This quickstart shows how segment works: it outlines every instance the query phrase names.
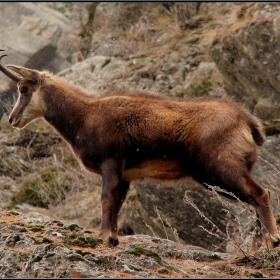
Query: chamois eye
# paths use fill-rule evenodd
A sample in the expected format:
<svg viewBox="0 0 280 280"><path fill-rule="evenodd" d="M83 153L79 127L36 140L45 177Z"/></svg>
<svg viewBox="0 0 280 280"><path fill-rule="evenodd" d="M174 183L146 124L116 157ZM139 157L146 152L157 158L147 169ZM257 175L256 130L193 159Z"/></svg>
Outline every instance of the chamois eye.
<svg viewBox="0 0 280 280"><path fill-rule="evenodd" d="M28 87L24 86L20 88L20 92L23 94L27 93L28 91Z"/></svg>

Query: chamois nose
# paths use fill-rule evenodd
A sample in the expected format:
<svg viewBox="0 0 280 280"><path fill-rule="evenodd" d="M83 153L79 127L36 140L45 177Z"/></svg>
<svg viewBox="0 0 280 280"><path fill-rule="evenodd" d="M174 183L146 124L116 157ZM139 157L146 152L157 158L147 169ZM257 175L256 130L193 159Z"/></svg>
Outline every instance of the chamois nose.
<svg viewBox="0 0 280 280"><path fill-rule="evenodd" d="M11 116L9 119L9 123L11 124L13 120L13 118Z"/></svg>

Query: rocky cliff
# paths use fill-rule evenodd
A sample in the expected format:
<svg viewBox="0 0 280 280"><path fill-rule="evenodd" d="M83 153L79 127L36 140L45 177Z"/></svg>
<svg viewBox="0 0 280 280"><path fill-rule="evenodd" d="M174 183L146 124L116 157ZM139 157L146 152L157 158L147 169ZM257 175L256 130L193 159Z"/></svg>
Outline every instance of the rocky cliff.
<svg viewBox="0 0 280 280"><path fill-rule="evenodd" d="M253 172L257 181L270 190L274 214L279 217L279 150L280 142L278 137L279 99L279 79L277 62L279 38L279 3L245 2L216 3L206 2L124 2L120 3L112 2L57 2L23 3L0 3L1 49L5 49L8 56L2 61L41 70L46 69L92 91L100 91L112 85L135 87L155 91L165 95L186 98L193 96L209 95L218 97L228 95L240 102L263 121L268 137ZM133 183L120 215L120 232L125 245L107 252L94 235L94 246L88 250L67 247L63 242L72 232L64 223L75 223L83 235L81 239L87 239L90 233L84 233L79 227L98 229L100 221L100 178L88 173L82 169L60 137L42 120L35 121L22 131L11 129L6 118L16 97L15 85L0 74L1 110L0 208L25 214L9 215L3 210L1 245L3 264L15 254L18 266L14 271L2 265L2 277L95 277L99 276L124 277L184 277L195 275L183 266L171 266L176 258L185 262L191 259L181 252L160 263L156 261L151 265L146 258L151 250L161 258L165 257L161 245L170 243L173 251L188 245L203 247L213 252L244 253L248 254L252 235L255 229L254 213L250 207L221 198L190 180L166 183L148 180ZM50 232L57 232L60 238L40 232L41 236L32 239L33 230L25 231L23 223L15 220L7 223L7 217L29 216L33 211L49 217L43 225L52 225ZM87 270L99 268L95 274L83 274L82 267L67 271L58 264L56 271L46 268L54 265L51 261L47 264L41 261L56 258L71 260L73 254L77 257L72 263L80 262ZM149 272L138 263L121 258L137 246L143 248L132 258L143 258L149 268ZM27 238L34 247L27 252L21 247ZM250 272L245 270L232 276L250 277ZM230 275L228 266L223 263L224 271L220 276ZM64 248L61 256L57 256L55 248ZM270 268L278 269L277 262L270 261ZM150 245L151 241L159 244L156 251ZM146 234L144 243L140 242L142 237L136 234ZM251 264L257 265L256 259L251 255ZM193 267L195 273L204 268ZM208 274L200 273L211 278L212 269ZM131 270L143 272L130 274ZM112 274L114 270L124 274ZM58 246L49 246L58 241ZM257 264L262 268L268 268L264 265ZM157 270L166 271L158 274ZM109 264L104 265L101 259ZM24 259L19 252L23 252Z"/></svg>

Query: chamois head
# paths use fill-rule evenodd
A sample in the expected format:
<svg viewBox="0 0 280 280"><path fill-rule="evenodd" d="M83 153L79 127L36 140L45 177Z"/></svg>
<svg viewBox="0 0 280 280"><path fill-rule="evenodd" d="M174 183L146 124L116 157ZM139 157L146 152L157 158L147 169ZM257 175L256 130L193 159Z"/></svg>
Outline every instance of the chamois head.
<svg viewBox="0 0 280 280"><path fill-rule="evenodd" d="M6 65L6 67L0 64L0 70L6 75L17 83L19 95L16 103L9 117L9 121L13 127L20 129L24 127L30 122L35 119L43 116L43 103L41 100L40 95L42 80L42 76L39 71L33 70L18 66L12 65ZM0 55L0 62L2 58L7 55Z"/></svg>

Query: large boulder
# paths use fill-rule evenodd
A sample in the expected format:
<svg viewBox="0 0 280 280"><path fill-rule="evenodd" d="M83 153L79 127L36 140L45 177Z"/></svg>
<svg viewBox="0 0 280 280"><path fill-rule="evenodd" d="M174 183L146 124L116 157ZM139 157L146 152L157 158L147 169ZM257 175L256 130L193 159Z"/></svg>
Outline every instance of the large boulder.
<svg viewBox="0 0 280 280"><path fill-rule="evenodd" d="M246 104L249 109L257 116L264 120L280 118L280 111L279 107L280 97L280 78L279 73L280 69L278 63L280 55L280 30L279 25L280 21L279 10L279 6L272 4L264 5L263 10L253 10L245 11L249 7L244 6L243 14L238 15L243 18L243 22L241 19L239 26L234 26L226 30L226 32L218 34L212 45L210 53L212 57L224 78L226 90L230 96L236 96L236 99Z"/></svg>
<svg viewBox="0 0 280 280"><path fill-rule="evenodd" d="M126 217L120 219L121 230L125 231L129 234L129 229L136 233L148 234L156 237L160 237L187 244L198 245L208 249L213 250L218 248L224 251L226 244L220 232L225 232L225 228L228 218L219 200L215 199L203 186L189 179L176 181L160 181L148 179L134 183L135 193L135 199L131 210L126 210L126 205L122 213ZM128 199L128 205L132 197L131 193Z"/></svg>
<svg viewBox="0 0 280 280"><path fill-rule="evenodd" d="M61 60L55 65L51 64L52 60L57 57L59 57L56 52L58 43L61 35L66 27L67 19L63 14L45 6L34 3L10 3L6 2L1 4L0 15L1 45L1 49L5 49L7 54L9 55L8 59L3 59L4 63L8 61L9 64L15 64L37 69L41 70L46 69L57 72L70 65L66 63L62 57L60 57ZM4 88L5 83L2 83L2 80L10 82L4 75L1 75L1 89ZM9 13L9 17L5 16Z"/></svg>
<svg viewBox="0 0 280 280"><path fill-rule="evenodd" d="M72 65L72 57L73 53L78 52L80 45L79 33L82 28L82 23L79 19L79 15L84 13L85 3L82 3L79 10L76 9L70 5L66 11L61 11L54 3L50 5L46 5L39 3L18 2L16 3L2 2L0 12L1 49L5 50L8 57L2 59L2 64L14 64L38 70L47 70L56 73ZM0 119L9 104L14 102L16 87L15 83L1 73L0 78L0 94L1 98L0 107ZM77 32L72 32L74 28Z"/></svg>

